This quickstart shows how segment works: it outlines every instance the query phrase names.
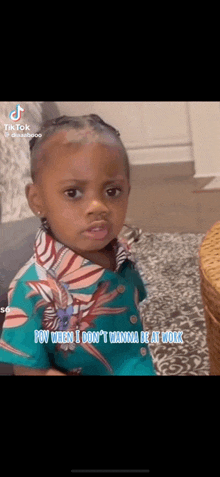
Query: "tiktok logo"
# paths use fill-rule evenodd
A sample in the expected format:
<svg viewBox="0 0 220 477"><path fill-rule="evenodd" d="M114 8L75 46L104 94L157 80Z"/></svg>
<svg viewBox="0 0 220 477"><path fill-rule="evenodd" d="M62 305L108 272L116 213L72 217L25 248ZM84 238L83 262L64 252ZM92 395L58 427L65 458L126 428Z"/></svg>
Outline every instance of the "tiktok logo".
<svg viewBox="0 0 220 477"><path fill-rule="evenodd" d="M21 118L21 112L23 112L26 110L24 109L20 106L20 104L18 104L17 106L16 104L16 109L10 112L9 117L11 120L15 121L19 121Z"/></svg>

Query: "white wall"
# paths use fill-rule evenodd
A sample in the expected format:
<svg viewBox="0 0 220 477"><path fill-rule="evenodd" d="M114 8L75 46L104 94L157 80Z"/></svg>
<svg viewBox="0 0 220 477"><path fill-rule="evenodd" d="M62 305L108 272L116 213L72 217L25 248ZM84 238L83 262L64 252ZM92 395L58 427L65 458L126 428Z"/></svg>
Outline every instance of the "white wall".
<svg viewBox="0 0 220 477"><path fill-rule="evenodd" d="M220 176L220 102L189 102L190 122L193 146L193 155L195 163L195 177L205 177Z"/></svg>
<svg viewBox="0 0 220 477"><path fill-rule="evenodd" d="M188 110L188 106L186 102L56 102L60 114L77 115L95 113L101 116L103 120L120 130L122 140L128 152L131 164L141 164L192 161L192 149Z"/></svg>

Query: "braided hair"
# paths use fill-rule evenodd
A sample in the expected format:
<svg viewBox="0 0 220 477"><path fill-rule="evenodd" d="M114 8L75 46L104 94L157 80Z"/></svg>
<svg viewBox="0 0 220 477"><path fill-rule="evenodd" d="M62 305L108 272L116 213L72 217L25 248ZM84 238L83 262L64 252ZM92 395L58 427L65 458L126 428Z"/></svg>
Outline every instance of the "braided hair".
<svg viewBox="0 0 220 477"><path fill-rule="evenodd" d="M37 154L42 143L46 141L49 137L62 130L66 131L69 130L74 130L80 134L76 135L76 142L84 142L89 130L91 136L100 138L100 142L103 142L104 137L114 138L119 143L123 150L127 177L130 183L130 172L128 156L120 137L120 133L112 126L106 123L96 114L89 114L91 115L77 116L63 116L50 120L45 121L42 125L40 131L29 141L31 158L31 175L33 182L35 181L39 165L39 158Z"/></svg>

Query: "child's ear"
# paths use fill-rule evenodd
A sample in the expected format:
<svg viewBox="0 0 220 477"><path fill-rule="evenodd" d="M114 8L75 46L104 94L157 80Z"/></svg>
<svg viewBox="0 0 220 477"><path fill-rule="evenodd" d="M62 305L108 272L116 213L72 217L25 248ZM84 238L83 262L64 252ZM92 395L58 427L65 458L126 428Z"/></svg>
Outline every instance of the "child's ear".
<svg viewBox="0 0 220 477"><path fill-rule="evenodd" d="M30 208L34 214L39 216L38 212L40 211L42 216L43 214L43 208L42 203L37 185L33 184L34 183L30 183L25 186L25 192L28 203Z"/></svg>

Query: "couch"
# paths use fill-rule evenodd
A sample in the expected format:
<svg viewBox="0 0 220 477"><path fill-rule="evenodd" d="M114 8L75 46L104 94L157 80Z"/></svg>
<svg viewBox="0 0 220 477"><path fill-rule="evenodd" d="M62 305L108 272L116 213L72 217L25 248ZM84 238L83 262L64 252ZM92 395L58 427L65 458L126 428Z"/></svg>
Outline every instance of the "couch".
<svg viewBox="0 0 220 477"><path fill-rule="evenodd" d="M34 216L23 220L4 223L0 223L0 308L7 306L7 291L10 283L19 270L33 254L33 248L36 232L41 223L39 219ZM0 375L13 375L13 367L4 363L0 363ZM2 326L4 319L4 314L0 312L0 335L2 331Z"/></svg>

